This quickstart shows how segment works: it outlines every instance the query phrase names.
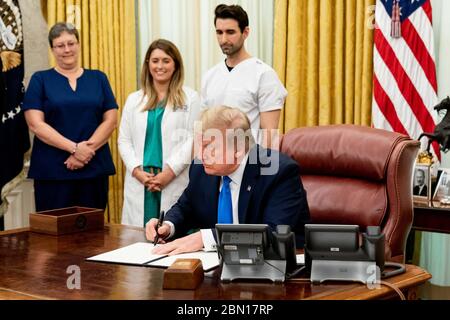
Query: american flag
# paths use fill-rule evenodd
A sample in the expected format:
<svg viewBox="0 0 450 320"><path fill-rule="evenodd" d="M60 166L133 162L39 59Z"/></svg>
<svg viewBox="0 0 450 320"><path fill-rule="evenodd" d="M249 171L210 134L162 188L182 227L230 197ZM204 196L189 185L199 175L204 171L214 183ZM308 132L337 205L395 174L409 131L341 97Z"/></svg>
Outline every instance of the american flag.
<svg viewBox="0 0 450 320"><path fill-rule="evenodd" d="M374 36L374 88L372 114L372 121L374 127L406 134L415 139L423 132L433 132L437 119L437 113L432 109L437 103L437 89L436 70L434 56L434 43L432 23L432 10L430 0L376 0L375 18L376 26ZM433 151L440 160L439 144L433 143ZM422 138L422 150L429 142Z"/></svg>

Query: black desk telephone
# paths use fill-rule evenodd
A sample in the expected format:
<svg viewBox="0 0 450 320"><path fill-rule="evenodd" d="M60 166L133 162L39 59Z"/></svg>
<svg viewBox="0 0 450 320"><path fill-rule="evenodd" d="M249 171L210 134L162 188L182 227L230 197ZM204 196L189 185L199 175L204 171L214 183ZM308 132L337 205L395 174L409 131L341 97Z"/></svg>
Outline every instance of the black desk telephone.
<svg viewBox="0 0 450 320"><path fill-rule="evenodd" d="M275 282L285 282L286 274L296 269L295 236L288 225L278 225L275 232L271 232L269 226L264 224L241 224L237 225L229 224L216 224L216 228L218 244L218 252L221 258L222 270L221 281L231 281L237 279L258 279L271 280Z"/></svg>
<svg viewBox="0 0 450 320"><path fill-rule="evenodd" d="M305 227L305 261L306 271L310 274L311 282L323 282L327 280L354 281L366 283L374 283L384 278L404 272L405 268L403 265L394 263L385 263L385 238L379 226L368 226L365 233L359 233L359 226L355 225L342 225L308 224ZM385 272L385 266L394 267L398 269L390 272ZM363 240L360 246L360 238Z"/></svg>

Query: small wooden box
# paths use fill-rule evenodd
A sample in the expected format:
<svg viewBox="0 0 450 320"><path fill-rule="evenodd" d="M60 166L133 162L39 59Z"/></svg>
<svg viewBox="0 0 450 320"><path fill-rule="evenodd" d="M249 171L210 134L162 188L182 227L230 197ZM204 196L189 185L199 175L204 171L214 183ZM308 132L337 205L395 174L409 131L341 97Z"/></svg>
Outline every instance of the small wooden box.
<svg viewBox="0 0 450 320"><path fill-rule="evenodd" d="M91 230L103 229L104 225L104 210L84 207L71 207L66 208L30 213L29 217L30 227L30 231L35 232L55 235L59 235L84 231Z"/></svg>
<svg viewBox="0 0 450 320"><path fill-rule="evenodd" d="M192 290L197 288L201 283L204 279L204 273L201 260L199 259L176 259L174 263L164 272L163 289L188 289Z"/></svg>

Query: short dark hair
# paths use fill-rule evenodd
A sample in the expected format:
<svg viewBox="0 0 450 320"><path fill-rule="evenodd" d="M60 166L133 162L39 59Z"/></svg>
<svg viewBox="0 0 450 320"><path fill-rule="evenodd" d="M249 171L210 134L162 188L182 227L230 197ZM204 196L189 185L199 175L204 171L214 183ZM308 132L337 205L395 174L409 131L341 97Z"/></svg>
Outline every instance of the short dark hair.
<svg viewBox="0 0 450 320"><path fill-rule="evenodd" d="M249 26L249 21L248 16L246 12L241 6L237 5L231 5L219 4L215 9L215 13L214 26L216 23L217 19L233 19L237 21L239 25L241 32L244 32L244 29Z"/></svg>
<svg viewBox="0 0 450 320"><path fill-rule="evenodd" d="M76 38L79 43L79 35L78 31L74 25L70 23L60 22L59 22L52 26L49 32L48 38L51 49L53 46L53 40L61 36L62 33L65 32L69 34L75 35Z"/></svg>

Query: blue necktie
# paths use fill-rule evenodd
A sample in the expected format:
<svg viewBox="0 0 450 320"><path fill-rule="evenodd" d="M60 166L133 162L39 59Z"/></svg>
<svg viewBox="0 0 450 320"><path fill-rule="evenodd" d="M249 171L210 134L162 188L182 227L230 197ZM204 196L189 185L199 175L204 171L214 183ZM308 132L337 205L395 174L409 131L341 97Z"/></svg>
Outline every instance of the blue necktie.
<svg viewBox="0 0 450 320"><path fill-rule="evenodd" d="M228 176L224 176L223 179L222 188L219 195L218 208L218 224L233 224L232 203L230 185L231 180Z"/></svg>

